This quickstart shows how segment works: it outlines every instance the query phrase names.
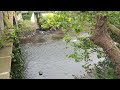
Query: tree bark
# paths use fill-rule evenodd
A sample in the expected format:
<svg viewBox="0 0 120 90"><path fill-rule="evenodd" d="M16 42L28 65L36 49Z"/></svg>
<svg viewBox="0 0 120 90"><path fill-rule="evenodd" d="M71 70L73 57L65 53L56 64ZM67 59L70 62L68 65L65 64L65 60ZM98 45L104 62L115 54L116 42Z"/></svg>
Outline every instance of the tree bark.
<svg viewBox="0 0 120 90"><path fill-rule="evenodd" d="M103 48L103 49L108 56L109 57L111 58L113 63L115 66L115 71L118 78L120 79L120 51L118 47L116 46L114 42L110 36L107 31L107 22L106 24L107 20L106 16L104 16L98 15L96 18L96 22L97 20L95 27L94 33L93 36L90 37L90 40L94 42L94 44L95 44Z"/></svg>
<svg viewBox="0 0 120 90"><path fill-rule="evenodd" d="M112 31L114 33L119 37L120 37L120 29L115 26L111 24L108 24L108 30Z"/></svg>
<svg viewBox="0 0 120 90"><path fill-rule="evenodd" d="M15 16L15 11L3 11L4 17L4 21L7 28L8 29L14 28L13 27L13 16Z"/></svg>
<svg viewBox="0 0 120 90"><path fill-rule="evenodd" d="M3 13L4 12L0 11L0 41L2 38L2 30L4 30L4 26L3 17Z"/></svg>
<svg viewBox="0 0 120 90"><path fill-rule="evenodd" d="M4 12L0 11L0 30L4 30L4 26L3 17L3 13Z"/></svg>

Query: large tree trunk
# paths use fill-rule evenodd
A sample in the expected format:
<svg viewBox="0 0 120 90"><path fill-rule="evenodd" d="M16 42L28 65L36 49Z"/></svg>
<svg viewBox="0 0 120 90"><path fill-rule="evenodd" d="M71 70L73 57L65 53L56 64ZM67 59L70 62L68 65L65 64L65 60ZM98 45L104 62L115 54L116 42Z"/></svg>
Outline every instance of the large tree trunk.
<svg viewBox="0 0 120 90"><path fill-rule="evenodd" d="M120 39L120 29L113 25L112 24L108 24L108 30L112 31L112 32L118 36Z"/></svg>
<svg viewBox="0 0 120 90"><path fill-rule="evenodd" d="M3 17L3 11L0 11L0 30L4 30L4 26Z"/></svg>
<svg viewBox="0 0 120 90"><path fill-rule="evenodd" d="M13 19L14 11L8 11L8 15L10 17L8 17L10 22L13 28Z"/></svg>
<svg viewBox="0 0 120 90"><path fill-rule="evenodd" d="M103 49L106 53L112 60L112 61L115 66L115 71L118 78L120 79L120 52L119 48L115 45L113 40L112 39L109 35L107 31L107 25L106 21L107 23L107 18L104 16L97 16L96 19L97 23L96 21L96 24L93 36L91 37L90 38L91 42L92 41L97 45L103 48Z"/></svg>
<svg viewBox="0 0 120 90"><path fill-rule="evenodd" d="M4 17L4 21L7 29L9 29L13 28L13 16L15 16L15 11L3 11Z"/></svg>
<svg viewBox="0 0 120 90"><path fill-rule="evenodd" d="M3 17L3 13L4 12L0 11L0 40L2 37L2 30L4 30L4 26Z"/></svg>

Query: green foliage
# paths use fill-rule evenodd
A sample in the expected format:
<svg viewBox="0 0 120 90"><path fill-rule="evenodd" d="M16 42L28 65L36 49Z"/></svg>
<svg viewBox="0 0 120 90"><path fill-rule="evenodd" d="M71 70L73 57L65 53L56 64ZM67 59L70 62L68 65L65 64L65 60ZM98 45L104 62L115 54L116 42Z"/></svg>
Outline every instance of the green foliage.
<svg viewBox="0 0 120 90"><path fill-rule="evenodd" d="M13 40L13 44L14 48L13 46L12 56L12 60L11 69L11 73L12 79L22 79L23 78L22 73L23 69L24 69L23 65L23 61L21 51L21 49L19 44L19 40L18 36L19 30L15 28L14 32L13 32L11 37Z"/></svg>
<svg viewBox="0 0 120 90"><path fill-rule="evenodd" d="M19 11L14 12L16 13L17 16L20 12L21 11Z"/></svg>
<svg viewBox="0 0 120 90"><path fill-rule="evenodd" d="M27 13L22 15L24 21L25 20L30 20L32 15L32 11L30 11Z"/></svg>
<svg viewBox="0 0 120 90"><path fill-rule="evenodd" d="M119 25L120 23L120 12L118 11L106 11L106 16L108 17L108 21L113 24L115 25Z"/></svg>
<svg viewBox="0 0 120 90"><path fill-rule="evenodd" d="M42 28L53 27L61 27L65 34L64 41L71 44L71 45L74 49L74 53L69 55L66 55L70 58L74 58L76 62L80 61L85 60L85 61L90 60L90 56L88 56L92 53L97 52L97 56L99 59L103 57L105 57L105 53L101 48L97 46L92 42L90 40L88 37L80 37L80 33L84 31L85 31L86 25L86 23L89 28L87 31L90 31L91 33L88 33L91 35L92 33L92 31L91 29L93 29L95 24L95 19L96 15L105 15L107 18L108 22L112 23L110 24L119 25L120 23L120 12L118 11L57 11L52 13L54 13L54 15L46 17L41 17L40 19L40 23L42 27ZM101 71L105 68L104 72L106 72L105 75L102 71L101 73L102 73L104 77L99 76L101 77L98 78L105 78L103 77L111 78L115 78L113 72L113 68L109 67L107 67L105 66L109 64L112 65L109 63L103 62ZM75 31L77 40L78 41L70 43L72 42L70 42L72 38L70 38L72 37L68 34L69 30ZM117 36L111 33L111 37L112 37L114 41L119 40ZM119 48L120 46L120 45L118 46ZM97 73L99 73L98 71ZM109 74L111 75L108 75Z"/></svg>
<svg viewBox="0 0 120 90"><path fill-rule="evenodd" d="M98 63L97 66L95 63L95 73L94 73L96 77L96 79L117 79L117 77L114 70L115 70L114 66L110 59L107 58L107 59L103 61Z"/></svg>
<svg viewBox="0 0 120 90"><path fill-rule="evenodd" d="M98 52L98 55L101 54L105 53L98 49L100 48L98 47L97 46L93 44L93 41L92 43L88 37L80 37L76 39L78 40L75 42L71 42L71 45L74 49L74 53L69 55L66 55L70 58L76 59L74 60L78 62L79 61L83 61L83 60L87 61L90 60L90 54L96 52Z"/></svg>
<svg viewBox="0 0 120 90"><path fill-rule="evenodd" d="M68 42L66 43L71 42L69 41L73 38L69 35L67 35L64 37L64 41Z"/></svg>
<svg viewBox="0 0 120 90"><path fill-rule="evenodd" d="M6 30L1 30L0 33L0 48L4 47L4 45L5 43L10 41L10 37L11 35L8 29L4 29Z"/></svg>
<svg viewBox="0 0 120 90"><path fill-rule="evenodd" d="M49 13L45 15L44 15L39 18L39 23L44 30L44 28L55 27L60 27L61 25L61 28L64 23L67 27L67 23L68 23L72 20L68 17L65 16L67 15L55 13Z"/></svg>
<svg viewBox="0 0 120 90"><path fill-rule="evenodd" d="M66 56L69 58L74 58L75 61L78 62L81 60L82 60L82 59L79 54L78 52L74 52L74 53Z"/></svg>
<svg viewBox="0 0 120 90"><path fill-rule="evenodd" d="M45 16L41 16L39 21L41 24L42 28L55 27L61 27L61 28L64 32L65 34L64 41L68 42L66 43L71 43L71 46L74 47L74 53L70 55L67 55L67 56L75 59L75 61L88 60L89 60L89 54L93 52L98 52L98 58L101 58L101 55L105 52L102 52L96 48L99 48L91 42L90 39L85 36L86 37L81 37L80 33L84 31L85 25L87 21L89 27L92 27L95 23L95 16L97 12L93 11L84 11L86 12L78 11L56 11L58 12L53 12L51 15L51 13ZM77 42L73 42L73 43L70 42L72 38L68 33L70 29L71 30L75 32L76 32ZM106 13L105 11L104 13ZM83 52L80 52L81 51Z"/></svg>
<svg viewBox="0 0 120 90"><path fill-rule="evenodd" d="M28 31L34 31L36 26L34 26L36 25L28 20L24 20L19 22L18 23L18 27L19 27L21 32L26 31L30 30Z"/></svg>
<svg viewBox="0 0 120 90"><path fill-rule="evenodd" d="M9 29L13 28L12 27L12 23L11 25L9 18L8 20L8 17L4 16L4 20L3 18L6 28Z"/></svg>
<svg viewBox="0 0 120 90"><path fill-rule="evenodd" d="M9 29L5 29L4 31L3 29L3 33L2 37L4 41L4 42L8 42L12 40L11 39L10 36L11 38L11 33Z"/></svg>
<svg viewBox="0 0 120 90"><path fill-rule="evenodd" d="M0 50L3 46L3 41L4 40L0 39Z"/></svg>

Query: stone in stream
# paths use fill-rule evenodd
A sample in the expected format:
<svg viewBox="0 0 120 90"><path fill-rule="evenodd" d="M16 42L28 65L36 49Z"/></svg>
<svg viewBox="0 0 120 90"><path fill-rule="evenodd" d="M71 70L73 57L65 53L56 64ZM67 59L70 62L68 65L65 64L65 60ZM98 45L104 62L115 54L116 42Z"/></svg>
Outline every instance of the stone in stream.
<svg viewBox="0 0 120 90"><path fill-rule="evenodd" d="M77 76L75 75L71 75L75 78L73 79L81 79Z"/></svg>
<svg viewBox="0 0 120 90"><path fill-rule="evenodd" d="M43 72L41 71L39 71L39 75L43 75Z"/></svg>

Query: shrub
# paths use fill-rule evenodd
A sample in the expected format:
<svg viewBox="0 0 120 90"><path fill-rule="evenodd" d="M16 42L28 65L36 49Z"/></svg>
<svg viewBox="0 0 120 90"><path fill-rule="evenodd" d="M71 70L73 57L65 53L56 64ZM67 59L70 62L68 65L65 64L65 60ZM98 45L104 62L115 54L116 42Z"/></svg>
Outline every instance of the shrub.
<svg viewBox="0 0 120 90"><path fill-rule="evenodd" d="M31 31L35 30L36 26L35 23L30 22L30 20L24 20L19 22L18 21L18 26L21 30L20 29L21 33L23 31Z"/></svg>
<svg viewBox="0 0 120 90"><path fill-rule="evenodd" d="M25 20L30 20L32 15L32 12L30 11L29 10L28 14L26 14L22 15L24 21Z"/></svg>
<svg viewBox="0 0 120 90"><path fill-rule="evenodd" d="M22 56L21 51L19 40L18 34L19 32L18 33L19 30L15 28L14 32L12 33L11 37L13 40L13 46L12 57L11 70L11 78L14 79L22 79L23 77L23 68L24 70L23 60Z"/></svg>
<svg viewBox="0 0 120 90"><path fill-rule="evenodd" d="M39 17L39 24L40 24L42 29L49 28L50 27L54 28L59 27L62 25L63 21L67 21L70 22L70 18L66 17L65 15L61 15L53 13L46 13L40 16L42 17Z"/></svg>
<svg viewBox="0 0 120 90"><path fill-rule="evenodd" d="M11 29L12 28L12 24L11 24L9 19L7 19L9 18L5 16L3 20L4 20L5 25L7 29Z"/></svg>
<svg viewBox="0 0 120 90"><path fill-rule="evenodd" d="M117 79L116 75L114 69L115 71L114 66L110 59L107 58L107 59L103 61L98 63L98 65L95 65L95 75L97 79Z"/></svg>

